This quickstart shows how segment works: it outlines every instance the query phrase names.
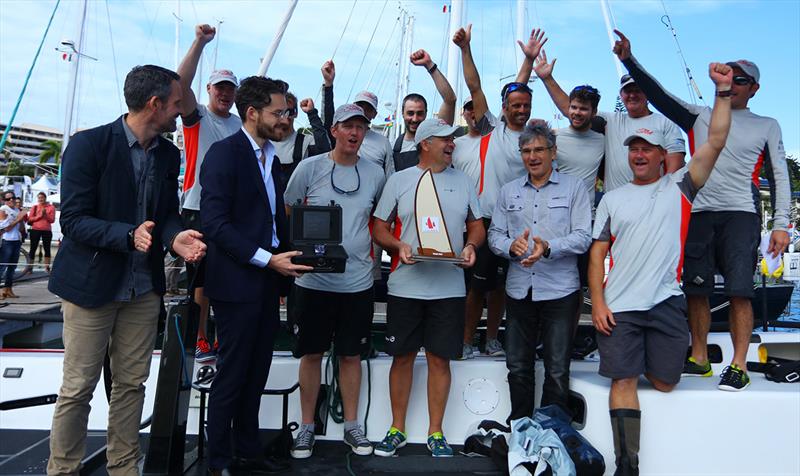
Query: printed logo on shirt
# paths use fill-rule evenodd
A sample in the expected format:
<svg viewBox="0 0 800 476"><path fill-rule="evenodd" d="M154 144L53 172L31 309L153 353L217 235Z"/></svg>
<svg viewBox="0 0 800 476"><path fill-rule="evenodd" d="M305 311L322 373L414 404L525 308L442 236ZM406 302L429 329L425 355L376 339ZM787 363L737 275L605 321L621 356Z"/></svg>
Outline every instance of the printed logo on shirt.
<svg viewBox="0 0 800 476"><path fill-rule="evenodd" d="M653 133L653 131L649 129L645 128L640 128L635 131L635 133L640 134L648 135L652 135Z"/></svg>
<svg viewBox="0 0 800 476"><path fill-rule="evenodd" d="M420 223L420 228L421 232L426 233L432 233L440 231L439 224L440 217L425 216L421 218Z"/></svg>

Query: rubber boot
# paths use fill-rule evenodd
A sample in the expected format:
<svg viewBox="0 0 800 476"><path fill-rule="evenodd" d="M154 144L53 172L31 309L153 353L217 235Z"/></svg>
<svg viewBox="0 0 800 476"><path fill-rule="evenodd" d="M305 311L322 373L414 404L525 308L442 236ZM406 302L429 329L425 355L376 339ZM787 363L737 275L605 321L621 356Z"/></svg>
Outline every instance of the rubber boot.
<svg viewBox="0 0 800 476"><path fill-rule="evenodd" d="M638 456L640 440L640 433L641 411L633 409L614 409L609 411L611 422L612 430L616 460L616 470L613 476L639 476L638 461Z"/></svg>

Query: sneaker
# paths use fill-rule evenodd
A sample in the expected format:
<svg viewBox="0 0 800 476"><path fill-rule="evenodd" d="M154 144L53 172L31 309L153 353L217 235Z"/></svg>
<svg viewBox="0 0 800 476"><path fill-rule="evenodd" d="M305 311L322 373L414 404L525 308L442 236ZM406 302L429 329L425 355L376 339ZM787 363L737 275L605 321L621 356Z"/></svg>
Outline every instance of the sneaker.
<svg viewBox="0 0 800 476"><path fill-rule="evenodd" d="M453 450L449 445L441 432L435 432L428 437L427 442L428 449L430 450L433 457L453 457Z"/></svg>
<svg viewBox="0 0 800 476"><path fill-rule="evenodd" d="M369 442L360 426L356 426L348 431L345 431L343 440L352 450L357 455L365 456L372 454L373 450L372 444Z"/></svg>
<svg viewBox="0 0 800 476"><path fill-rule="evenodd" d="M689 357L685 363L684 368L682 372L682 376L710 377L714 374L713 373L710 362L706 362L706 365L699 365L694 357Z"/></svg>
<svg viewBox="0 0 800 476"><path fill-rule="evenodd" d="M492 339L487 341L485 351L487 355L494 356L504 356L505 352L502 346L498 339Z"/></svg>
<svg viewBox="0 0 800 476"><path fill-rule="evenodd" d="M473 347L469 344L463 344L462 351L462 355L460 359L461 360L473 359L474 357L474 351Z"/></svg>
<svg viewBox="0 0 800 476"><path fill-rule="evenodd" d="M195 361L200 363L212 361L216 359L216 353L211 347L207 339L200 337L197 341L196 346Z"/></svg>
<svg viewBox="0 0 800 476"><path fill-rule="evenodd" d="M407 442L406 434L395 428L393 426L387 433L383 440L375 447L374 454L378 456L382 456L386 457L393 456L398 449L404 447Z"/></svg>
<svg viewBox="0 0 800 476"><path fill-rule="evenodd" d="M718 388L721 390L730 391L741 391L747 388L750 384L750 379L746 372L734 364L732 364L723 370Z"/></svg>
<svg viewBox="0 0 800 476"><path fill-rule="evenodd" d="M302 459L309 458L312 454L315 441L315 437L313 431L301 427L301 431L297 434L290 452L293 459Z"/></svg>

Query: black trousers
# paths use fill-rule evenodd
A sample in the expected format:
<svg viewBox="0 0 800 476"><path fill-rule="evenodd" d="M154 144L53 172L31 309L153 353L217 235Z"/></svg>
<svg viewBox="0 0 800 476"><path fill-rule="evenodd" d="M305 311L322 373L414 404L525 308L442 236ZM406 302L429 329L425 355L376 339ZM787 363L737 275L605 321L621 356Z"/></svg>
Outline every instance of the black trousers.
<svg viewBox="0 0 800 476"><path fill-rule="evenodd" d="M536 348L539 343L543 343L545 375L541 405L558 404L568 411L569 370L574 332L577 324L576 320L580 297L579 290L556 300L532 301L530 290L525 300L517 300L508 296L506 301L507 317L505 336L506 358L511 404L510 420L532 415L534 410L534 401L535 389L534 384Z"/></svg>
<svg viewBox="0 0 800 476"><path fill-rule="evenodd" d="M260 457L262 453L258 432L259 428L258 414L263 390L267 380L272 359L274 338L279 326L279 300L276 290L270 289L263 293L259 302L238 303L210 300L215 314L219 344L217 374L212 383L208 407L208 430L209 468L222 469L230 466L233 455L248 458Z"/></svg>

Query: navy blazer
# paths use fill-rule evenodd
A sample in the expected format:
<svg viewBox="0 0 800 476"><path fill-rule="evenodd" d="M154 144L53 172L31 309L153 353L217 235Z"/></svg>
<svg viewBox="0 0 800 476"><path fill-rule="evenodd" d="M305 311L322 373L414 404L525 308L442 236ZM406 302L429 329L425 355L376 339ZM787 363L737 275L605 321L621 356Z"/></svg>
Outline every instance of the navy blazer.
<svg viewBox="0 0 800 476"><path fill-rule="evenodd" d="M252 145L243 130L213 144L205 155L200 172L201 195L200 216L201 225L208 247L207 251L204 293L209 298L230 302L253 302L260 300L265 290L273 289L283 296L287 291L287 280L269 268L261 268L249 263L259 247L270 251L272 240L272 214L264 183ZM279 243L278 252L288 251L288 225L283 202L284 190L280 180L281 172L277 157L273 162L271 171L276 194L275 220Z"/></svg>
<svg viewBox="0 0 800 476"><path fill-rule="evenodd" d="M83 307L98 307L113 301L122 282L123 272L130 250L128 246L128 232L137 226L137 196L133 164L121 117L114 122L75 134L71 139L62 159L60 223L63 239L54 261L48 287L50 291L66 300ZM164 260L165 248L183 228L180 221L177 182L180 164L180 152L173 144L162 138L154 150L154 194L148 218L155 222L152 245L149 256L154 291L163 296L165 289Z"/></svg>

